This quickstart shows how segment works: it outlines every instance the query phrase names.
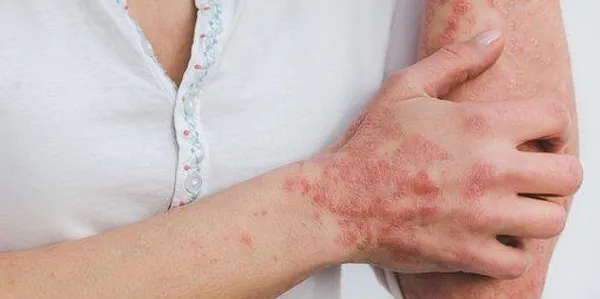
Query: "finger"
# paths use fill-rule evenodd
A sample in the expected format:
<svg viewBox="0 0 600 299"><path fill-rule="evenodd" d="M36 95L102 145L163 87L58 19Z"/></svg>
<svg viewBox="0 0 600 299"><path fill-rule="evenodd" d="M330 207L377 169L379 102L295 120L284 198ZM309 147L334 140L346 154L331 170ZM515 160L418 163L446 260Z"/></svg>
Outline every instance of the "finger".
<svg viewBox="0 0 600 299"><path fill-rule="evenodd" d="M560 102L552 100L535 99L518 101L512 100L488 103L469 103L474 106L478 106L482 109L481 113L483 119L488 119L492 122L491 126L495 127L507 136L511 136L511 140L516 146L531 140L545 139L552 140L556 143L566 143L570 132L571 122L571 116L566 106ZM560 144L555 144L558 148Z"/></svg>
<svg viewBox="0 0 600 299"><path fill-rule="evenodd" d="M581 185L583 180L583 171L580 162L576 157L569 155L563 155L548 153L541 153L523 152L517 151L509 160L510 164L506 166L507 182L515 188L515 193L524 194L544 195L556 197L564 197L572 195L577 192Z"/></svg>
<svg viewBox="0 0 600 299"><path fill-rule="evenodd" d="M507 198L503 198L497 199L493 205L490 205L491 211L486 212L489 216L483 225L489 229L492 236L511 236L521 238L550 239L558 235L563 231L566 221L566 209L559 204L552 202L523 197L515 195Z"/></svg>
<svg viewBox="0 0 600 299"><path fill-rule="evenodd" d="M492 66L500 56L504 44L500 30L492 30L481 34L468 42L447 45L430 56L422 60L414 65L395 74L390 78L394 86L393 90L398 93L397 98L405 99L419 96L442 97L462 84L478 76Z"/></svg>
<svg viewBox="0 0 600 299"><path fill-rule="evenodd" d="M473 265L477 265L468 272L500 279L514 279L523 275L532 264L532 260L530 256L525 250L504 245L494 238L492 238L483 244L479 244L474 250L474 260Z"/></svg>

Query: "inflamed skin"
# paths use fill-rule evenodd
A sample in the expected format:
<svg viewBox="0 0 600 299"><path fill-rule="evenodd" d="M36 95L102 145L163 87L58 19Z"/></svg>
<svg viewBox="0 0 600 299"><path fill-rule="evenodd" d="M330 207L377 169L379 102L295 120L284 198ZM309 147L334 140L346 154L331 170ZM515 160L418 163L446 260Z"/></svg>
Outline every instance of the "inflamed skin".
<svg viewBox="0 0 600 299"><path fill-rule="evenodd" d="M567 154L578 155L578 148L576 114L568 51L563 26L559 2L555 0L488 0L484 1L452 0L428 0L424 14L419 54L422 59L445 45L470 38L478 32L486 28L502 27L506 40L505 51L493 68L445 97L453 101L488 101L511 100L520 101L534 98L540 100L559 100L568 107L573 123L571 130L570 139L565 148ZM449 298L473 299L489 298L532 299L541 298L549 262L556 240L543 240L525 239L519 242L533 257L533 266L524 276L516 280L504 281L479 276L458 274L398 275L407 299L426 299ZM571 202L569 197L552 199L567 208ZM523 150L533 151L542 149L526 144L519 147Z"/></svg>

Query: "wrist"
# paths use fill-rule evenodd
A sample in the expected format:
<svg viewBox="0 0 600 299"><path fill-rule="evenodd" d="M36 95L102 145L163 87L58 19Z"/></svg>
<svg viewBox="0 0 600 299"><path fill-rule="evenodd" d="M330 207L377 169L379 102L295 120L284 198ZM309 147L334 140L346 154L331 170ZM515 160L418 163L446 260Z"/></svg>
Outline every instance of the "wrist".
<svg viewBox="0 0 600 299"><path fill-rule="evenodd" d="M305 223L310 223L310 231L318 241L321 247L335 264L366 262L369 252L371 238L368 237L372 234L365 234L366 227L362 227L364 223L357 223L355 219L344 213L353 208L347 205L354 205L351 191L344 189L344 185L330 178L331 164L342 158L335 155L327 154L312 160L295 163L287 166L286 174L283 178L282 191L295 202L301 204L302 218Z"/></svg>
<svg viewBox="0 0 600 299"><path fill-rule="evenodd" d="M332 196L332 194L323 194L317 190L323 187L321 180L323 169L322 164L317 161L303 161L287 165L278 171L278 182L277 187L282 194L280 198L284 201L284 207L286 218L282 221L292 221L296 236L308 242L312 252L319 255L318 259L327 266L342 264L352 261L353 251L339 243L343 234L340 229L339 222L326 207L322 206L323 197Z"/></svg>

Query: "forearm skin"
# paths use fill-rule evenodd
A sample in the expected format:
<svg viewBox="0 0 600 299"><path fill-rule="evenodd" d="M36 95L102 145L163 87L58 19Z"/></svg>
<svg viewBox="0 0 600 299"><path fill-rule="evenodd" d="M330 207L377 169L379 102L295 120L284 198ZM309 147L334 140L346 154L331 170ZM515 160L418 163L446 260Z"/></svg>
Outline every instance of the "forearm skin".
<svg viewBox="0 0 600 299"><path fill-rule="evenodd" d="M310 201L284 191L285 179L302 171L301 166L295 164L237 186L192 205L178 209L138 224L87 239L32 250L0 253L0 299L26 298L31 299L85 298L89 299L110 298L155 299L216 298L223 299L274 298L319 269L343 262L335 244L336 232L327 228L325 216L318 218L319 213Z"/></svg>
<svg viewBox="0 0 600 299"><path fill-rule="evenodd" d="M506 41L505 52L493 68L478 78L466 84L447 98L453 101L487 101L531 99L563 101L571 111L574 122L571 135L566 152L573 155L578 155L578 144L575 107L569 55L563 25L559 0L427 0L426 10L423 17L423 23L419 51L420 58L426 57L444 45L456 41L468 40L478 33L495 28L502 28ZM510 299L537 299L541 297L543 290L549 263L556 240L525 240L525 247L533 256L534 261L533 266L524 276L516 280L504 281L467 274L453 274L397 275L406 299L446 299L450 298L471 299L505 298ZM571 202L570 198L563 200L567 210Z"/></svg>

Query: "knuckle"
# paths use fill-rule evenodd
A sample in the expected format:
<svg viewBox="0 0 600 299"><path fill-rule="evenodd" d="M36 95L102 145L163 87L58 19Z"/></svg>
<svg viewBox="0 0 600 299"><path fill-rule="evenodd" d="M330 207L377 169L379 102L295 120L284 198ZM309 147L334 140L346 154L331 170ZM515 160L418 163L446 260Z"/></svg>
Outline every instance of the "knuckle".
<svg viewBox="0 0 600 299"><path fill-rule="evenodd" d="M475 159L475 162L468 167L465 171L464 176L459 176L460 180L459 184L463 187L463 195L467 198L472 200L479 199L486 197L491 189L497 186L507 175L505 174L507 171L505 166L489 157L484 157L486 158Z"/></svg>
<svg viewBox="0 0 600 299"><path fill-rule="evenodd" d="M475 168L478 177L485 181L490 182L499 182L505 180L511 176L511 171L509 166L507 165L509 160L501 158L500 155L495 155L491 157L489 156L482 159L481 161Z"/></svg>
<svg viewBox="0 0 600 299"><path fill-rule="evenodd" d="M505 198L496 197L494 201L490 201L488 205L485 210L480 211L479 222L480 220L480 225L484 226L484 232L488 233L498 228L499 224L504 223L506 220L507 216L503 209L498 208L499 206L504 204Z"/></svg>
<svg viewBox="0 0 600 299"><path fill-rule="evenodd" d="M468 219L469 225L474 227L473 229L478 233L487 233L493 230L493 227L497 226L497 224L503 219L499 215L493 212L481 212L479 213L473 213Z"/></svg>
<svg viewBox="0 0 600 299"><path fill-rule="evenodd" d="M459 212L457 212L452 216L456 218L455 223L460 221L460 225L464 231L468 234L473 234L484 233L490 230L488 225L490 216L482 208L483 204L479 203L472 205L468 205L461 207Z"/></svg>
<svg viewBox="0 0 600 299"><path fill-rule="evenodd" d="M460 215L464 226L472 233L479 234L486 234L490 232L492 228L498 225L503 220L498 210L495 207L497 203L495 196L489 196L489 195L481 198L472 204L466 205L463 208Z"/></svg>
<svg viewBox="0 0 600 299"><path fill-rule="evenodd" d="M504 159L497 157L494 161L492 165L494 166L494 176L492 177L495 181L496 182L505 182L513 177L515 172L513 168L509 166L510 162L509 163L510 159Z"/></svg>

